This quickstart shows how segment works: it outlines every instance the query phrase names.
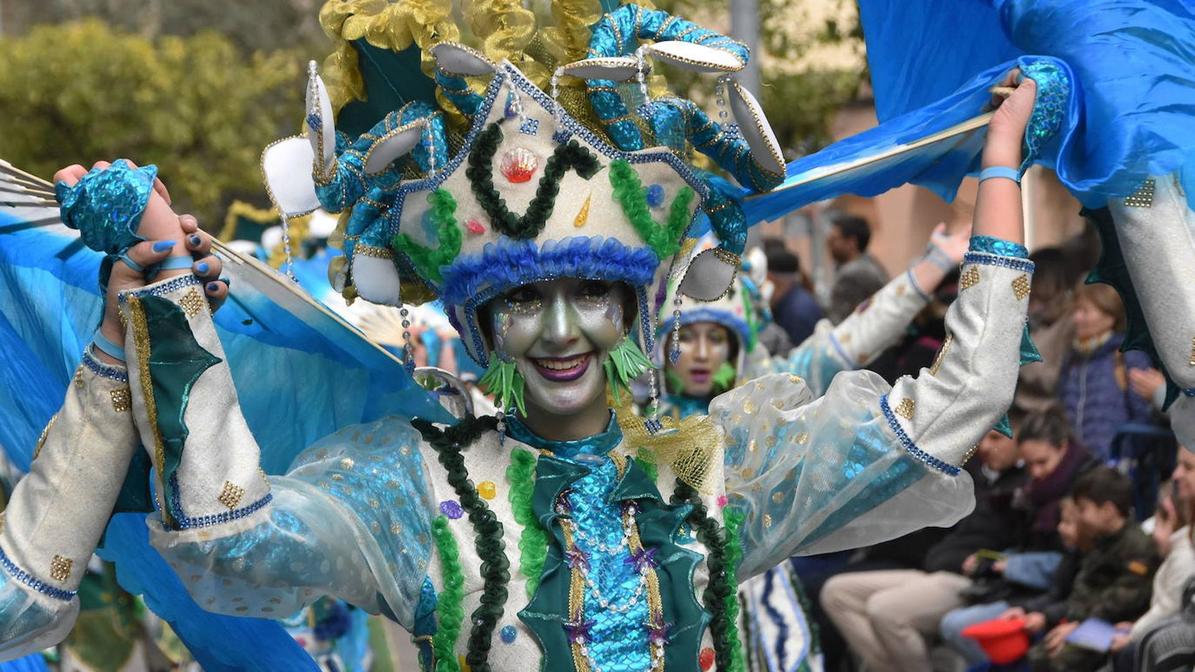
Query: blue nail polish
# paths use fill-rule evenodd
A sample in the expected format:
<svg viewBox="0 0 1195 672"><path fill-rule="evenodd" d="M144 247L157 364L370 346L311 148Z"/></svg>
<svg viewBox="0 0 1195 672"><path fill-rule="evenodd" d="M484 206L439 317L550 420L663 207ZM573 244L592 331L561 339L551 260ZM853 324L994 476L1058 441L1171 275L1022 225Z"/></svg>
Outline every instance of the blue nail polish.
<svg viewBox="0 0 1195 672"><path fill-rule="evenodd" d="M196 267L198 273L203 274L207 274L209 271L209 266L207 262L200 262Z"/></svg>
<svg viewBox="0 0 1195 672"><path fill-rule="evenodd" d="M190 242L192 246L199 246L201 242L200 236L196 235L190 235Z"/></svg>
<svg viewBox="0 0 1195 672"><path fill-rule="evenodd" d="M174 241L158 241L153 244L152 248L154 252L158 252L169 251L174 247L175 243Z"/></svg>
<svg viewBox="0 0 1195 672"><path fill-rule="evenodd" d="M209 282L206 286L207 291L214 293L219 290L219 282Z"/></svg>

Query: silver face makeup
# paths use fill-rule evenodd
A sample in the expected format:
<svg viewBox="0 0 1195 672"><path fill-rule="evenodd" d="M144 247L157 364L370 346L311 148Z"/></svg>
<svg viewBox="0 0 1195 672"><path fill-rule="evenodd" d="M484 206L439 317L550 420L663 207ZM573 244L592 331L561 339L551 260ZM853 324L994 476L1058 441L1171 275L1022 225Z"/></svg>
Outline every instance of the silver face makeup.
<svg viewBox="0 0 1195 672"><path fill-rule="evenodd" d="M726 327L713 322L698 322L680 327L679 332L679 358L676 363L668 362L669 369L680 377L683 394L694 397L703 398L711 395L715 386L714 377L721 366L729 361L731 347L730 334Z"/></svg>
<svg viewBox="0 0 1195 672"><path fill-rule="evenodd" d="M559 279L520 287L495 300L489 309L495 350L513 361L526 382L525 395L529 408L538 408L553 415L573 415L604 397L606 384L603 364L608 354L624 337L626 330L623 307L629 298L628 289L620 283L572 279Z"/></svg>

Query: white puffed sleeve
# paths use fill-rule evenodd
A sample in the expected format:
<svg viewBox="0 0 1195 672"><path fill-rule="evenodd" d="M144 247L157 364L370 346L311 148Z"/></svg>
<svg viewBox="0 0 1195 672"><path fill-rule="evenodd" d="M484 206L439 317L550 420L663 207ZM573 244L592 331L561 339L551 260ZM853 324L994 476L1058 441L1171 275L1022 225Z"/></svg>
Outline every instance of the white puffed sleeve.
<svg viewBox="0 0 1195 672"><path fill-rule="evenodd" d="M781 374L766 376L714 399L709 412L726 436L726 490L733 504L744 508L742 578L754 575L792 555L820 553L878 543L926 526L949 526L968 514L973 506L971 478L959 468L982 437L997 423L1011 402L1018 369L1032 264L1019 257L972 251L963 262L960 296L947 313L948 341L931 369L923 369L917 378L903 377L891 389L876 373L854 370L836 375L824 396L817 398L799 378Z"/></svg>
<svg viewBox="0 0 1195 672"><path fill-rule="evenodd" d="M120 492L138 441L131 417L128 381L124 367L104 365L87 352L70 386L63 407L48 425L39 442L29 473L17 483L4 514L0 551L0 659L16 658L56 644L68 634L80 610L76 591Z"/></svg>
<svg viewBox="0 0 1195 672"><path fill-rule="evenodd" d="M1109 203L1122 253L1158 354L1168 373L1179 386L1195 394L1195 264L1195 216L1176 174L1151 178L1132 196Z"/></svg>
<svg viewBox="0 0 1195 672"><path fill-rule="evenodd" d="M916 283L910 272L906 271L895 278L858 307L853 313L836 326L824 319L818 323L813 334L785 356L748 358L746 379L751 379L770 373L789 373L803 378L816 395L824 394L836 373L864 367L900 339L912 320L928 303L929 297Z"/></svg>
<svg viewBox="0 0 1195 672"><path fill-rule="evenodd" d="M273 617L289 614L324 594L338 597L372 612L386 611L402 623L411 624L430 553L429 494L418 434L407 422L387 421L341 430L302 454L286 477L268 477L258 468L260 451L240 411L230 372L198 281L187 275L120 295L129 330L130 376L135 420L143 443L150 452L159 479L160 517L150 517L151 541L180 576L200 606L219 613Z"/></svg>

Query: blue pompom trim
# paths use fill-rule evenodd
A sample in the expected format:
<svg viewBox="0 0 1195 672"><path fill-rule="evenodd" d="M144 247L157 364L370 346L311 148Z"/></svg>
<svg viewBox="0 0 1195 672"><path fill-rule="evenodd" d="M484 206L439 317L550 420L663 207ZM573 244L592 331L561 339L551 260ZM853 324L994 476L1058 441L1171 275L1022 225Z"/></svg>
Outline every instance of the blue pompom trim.
<svg viewBox="0 0 1195 672"><path fill-rule="evenodd" d="M505 237L486 245L480 254L462 255L443 270L444 281L442 299L446 306L468 305L477 307L501 293L525 284L559 278L576 278L626 282L633 287L645 286L651 282L659 262L654 252L646 246L632 248L613 238L579 236L544 242L541 249L533 240L518 241Z"/></svg>

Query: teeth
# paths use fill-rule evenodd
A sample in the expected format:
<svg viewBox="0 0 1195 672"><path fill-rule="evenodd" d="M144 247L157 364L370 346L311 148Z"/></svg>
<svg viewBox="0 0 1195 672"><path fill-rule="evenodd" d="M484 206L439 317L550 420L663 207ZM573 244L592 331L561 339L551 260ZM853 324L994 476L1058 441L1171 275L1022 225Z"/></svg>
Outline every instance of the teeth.
<svg viewBox="0 0 1195 672"><path fill-rule="evenodd" d="M548 360L544 359L536 360L537 365L545 369L561 371L571 369L580 365L588 355L582 355L566 360Z"/></svg>

